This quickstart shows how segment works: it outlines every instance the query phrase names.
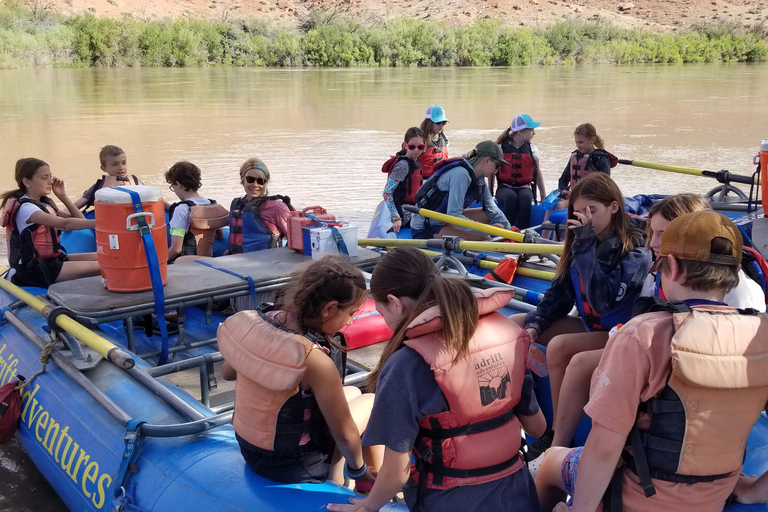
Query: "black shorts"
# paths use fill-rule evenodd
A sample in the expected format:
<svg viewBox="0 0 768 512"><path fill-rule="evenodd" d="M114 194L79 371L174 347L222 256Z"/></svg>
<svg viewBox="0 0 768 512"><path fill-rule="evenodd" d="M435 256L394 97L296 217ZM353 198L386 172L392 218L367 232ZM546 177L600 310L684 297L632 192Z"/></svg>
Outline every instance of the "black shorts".
<svg viewBox="0 0 768 512"><path fill-rule="evenodd" d="M32 265L26 269L18 269L11 279L12 284L19 286L47 288L51 284L56 281L60 273L64 263L67 259L66 255L62 254L60 256L44 262L46 272L38 265Z"/></svg>
<svg viewBox="0 0 768 512"><path fill-rule="evenodd" d="M331 460L335 447L335 443L331 443L322 450L308 452L296 457L289 457L267 454L237 434L235 435L246 463L256 473L266 478L285 483L321 483L327 481L330 474Z"/></svg>

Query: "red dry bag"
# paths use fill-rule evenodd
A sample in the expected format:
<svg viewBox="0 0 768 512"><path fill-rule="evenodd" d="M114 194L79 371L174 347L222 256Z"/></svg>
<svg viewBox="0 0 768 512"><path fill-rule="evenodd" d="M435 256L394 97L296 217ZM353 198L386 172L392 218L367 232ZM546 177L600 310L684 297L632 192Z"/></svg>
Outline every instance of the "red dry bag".
<svg viewBox="0 0 768 512"><path fill-rule="evenodd" d="M14 380L0 387L0 444L4 444L11 439L17 430L21 413L21 397L19 391L15 388L20 384L19 380Z"/></svg>

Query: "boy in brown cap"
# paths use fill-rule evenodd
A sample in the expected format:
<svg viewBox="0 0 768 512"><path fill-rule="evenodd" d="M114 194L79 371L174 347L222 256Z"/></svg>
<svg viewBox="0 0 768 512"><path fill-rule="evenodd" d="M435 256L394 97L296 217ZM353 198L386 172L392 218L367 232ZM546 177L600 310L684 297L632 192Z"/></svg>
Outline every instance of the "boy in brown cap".
<svg viewBox="0 0 768 512"><path fill-rule="evenodd" d="M416 206L464 219L491 224L495 226L510 229L511 225L494 201L486 182L486 177L493 176L501 165L509 165L503 158L503 153L498 145L489 140L481 142L465 156L442 161L435 167L433 176L422 185L416 196ZM444 235L455 235L470 240L486 240L489 236L471 230L459 228L414 213L411 222L412 238L420 239L438 238ZM483 208L468 208L474 201L479 201Z"/></svg>
<svg viewBox="0 0 768 512"><path fill-rule="evenodd" d="M595 512L602 503L605 511L632 511L721 512L739 477L747 437L768 399L768 316L753 310L738 311L722 303L725 293L737 284L743 246L739 230L730 220L710 210L683 215L672 221L664 232L655 269L662 273L662 285L669 303L656 303L647 313L635 317L611 337L592 380L589 403L584 409L593 420L593 428L583 449L553 448L547 451L536 481L543 510ZM573 504L557 503L565 498L565 492L573 496Z"/></svg>

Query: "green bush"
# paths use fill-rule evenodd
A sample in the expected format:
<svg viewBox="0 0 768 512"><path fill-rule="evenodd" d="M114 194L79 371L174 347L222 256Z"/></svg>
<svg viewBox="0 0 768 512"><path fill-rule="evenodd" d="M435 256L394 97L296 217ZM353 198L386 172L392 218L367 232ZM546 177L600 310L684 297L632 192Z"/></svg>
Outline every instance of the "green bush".
<svg viewBox="0 0 768 512"><path fill-rule="evenodd" d="M129 17L118 20L81 15L66 18L49 9L31 12L21 0L0 0L0 68L31 66L168 66L231 66L332 67L383 66L388 67L573 65L587 63L637 64L654 63L762 62L768 60L768 30L759 25L747 31L735 23L696 25L685 33L669 34L620 28L601 19L561 21L546 28L512 28L495 19L481 19L469 25L452 26L416 19L401 19L365 25L322 11L314 11L299 28L287 28L262 20L249 19L220 21L185 19L143 22Z"/></svg>

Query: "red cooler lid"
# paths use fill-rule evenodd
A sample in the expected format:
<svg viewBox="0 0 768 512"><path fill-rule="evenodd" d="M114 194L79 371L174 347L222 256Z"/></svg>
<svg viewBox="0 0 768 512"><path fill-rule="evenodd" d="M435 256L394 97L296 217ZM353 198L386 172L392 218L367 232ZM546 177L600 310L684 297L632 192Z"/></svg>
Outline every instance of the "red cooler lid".
<svg viewBox="0 0 768 512"><path fill-rule="evenodd" d="M131 197L128 193L118 190L114 187L106 187L96 191L94 199L98 202L112 204L128 204L132 203ZM143 185L126 185L121 187L138 193L142 203L154 202L162 199L162 193L160 189L161 188Z"/></svg>

